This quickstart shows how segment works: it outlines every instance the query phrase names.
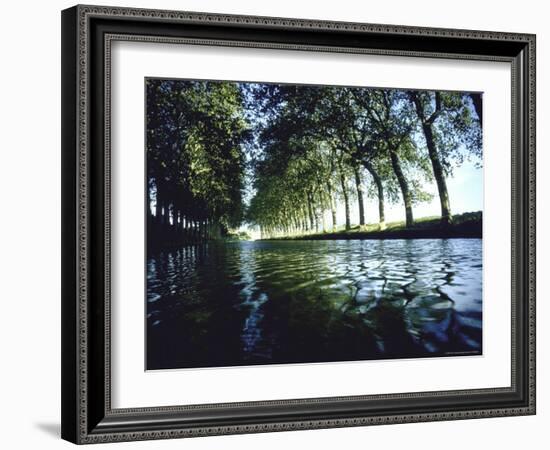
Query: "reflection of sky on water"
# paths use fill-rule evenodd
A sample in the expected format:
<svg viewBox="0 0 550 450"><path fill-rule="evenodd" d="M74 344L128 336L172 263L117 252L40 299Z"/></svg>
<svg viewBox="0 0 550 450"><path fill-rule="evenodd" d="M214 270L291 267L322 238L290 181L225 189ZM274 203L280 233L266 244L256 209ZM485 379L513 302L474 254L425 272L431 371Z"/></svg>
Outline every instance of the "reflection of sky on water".
<svg viewBox="0 0 550 450"><path fill-rule="evenodd" d="M237 282L241 287L240 294L242 301L237 307L248 311L248 314L244 322L242 331L243 351L245 355L257 353L268 357L269 351L258 352L257 346L261 341L262 335L261 322L264 316L261 306L269 299L265 292L260 292L256 282L255 273L255 255L254 248L248 246L242 248L240 252L240 265L241 279Z"/></svg>

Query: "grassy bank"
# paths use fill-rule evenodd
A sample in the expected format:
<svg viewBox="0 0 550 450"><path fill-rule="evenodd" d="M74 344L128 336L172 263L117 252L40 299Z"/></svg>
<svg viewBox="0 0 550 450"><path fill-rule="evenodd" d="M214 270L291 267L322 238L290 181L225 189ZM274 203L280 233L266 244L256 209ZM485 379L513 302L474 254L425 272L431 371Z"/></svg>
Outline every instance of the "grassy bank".
<svg viewBox="0 0 550 450"><path fill-rule="evenodd" d="M394 222L387 223L385 230L380 230L379 224L368 224L362 227L356 226L350 230L338 229L334 232L330 232L301 235L296 235L287 237L273 238L275 240L326 240L349 239L405 239L438 238L482 238L482 211L455 215L453 217L453 223L446 227L442 227L440 223L440 217L427 217L416 219L414 226L406 229L404 221Z"/></svg>

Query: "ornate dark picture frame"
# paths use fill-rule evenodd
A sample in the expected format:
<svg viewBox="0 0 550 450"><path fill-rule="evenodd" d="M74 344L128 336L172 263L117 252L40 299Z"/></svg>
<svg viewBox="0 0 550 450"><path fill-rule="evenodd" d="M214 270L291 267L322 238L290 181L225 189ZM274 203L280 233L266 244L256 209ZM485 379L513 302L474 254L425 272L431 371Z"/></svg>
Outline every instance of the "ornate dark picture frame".
<svg viewBox="0 0 550 450"><path fill-rule="evenodd" d="M524 34L317 21L90 6L76 6L62 12L62 437L74 443L88 443L351 426L535 414L535 35ZM110 47L114 40L286 49L510 62L512 69L512 286L512 360L511 387L500 388L236 403L121 409L111 408L110 295Z"/></svg>

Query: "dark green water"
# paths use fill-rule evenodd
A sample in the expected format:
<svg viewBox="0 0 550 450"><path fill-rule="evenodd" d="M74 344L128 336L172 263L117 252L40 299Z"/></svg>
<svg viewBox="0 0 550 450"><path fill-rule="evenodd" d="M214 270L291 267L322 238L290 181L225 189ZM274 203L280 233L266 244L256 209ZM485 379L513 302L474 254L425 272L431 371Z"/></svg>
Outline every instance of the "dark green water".
<svg viewBox="0 0 550 450"><path fill-rule="evenodd" d="M383 240L236 242L189 246L152 255L147 262L147 369L315 362L481 354L482 331L482 241L478 239L419 239L415 240Z"/></svg>

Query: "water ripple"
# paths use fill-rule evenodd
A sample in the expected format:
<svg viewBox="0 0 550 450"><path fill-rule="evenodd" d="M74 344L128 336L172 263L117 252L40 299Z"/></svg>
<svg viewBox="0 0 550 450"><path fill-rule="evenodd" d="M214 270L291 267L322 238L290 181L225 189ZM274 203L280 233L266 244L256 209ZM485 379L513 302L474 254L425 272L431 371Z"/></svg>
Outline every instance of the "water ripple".
<svg viewBox="0 0 550 450"><path fill-rule="evenodd" d="M481 353L482 307L482 245L479 239L450 239L446 240L316 241L239 242L186 247L158 254L147 261L147 351L149 368L195 367L252 364L437 356L460 353L477 354Z"/></svg>

